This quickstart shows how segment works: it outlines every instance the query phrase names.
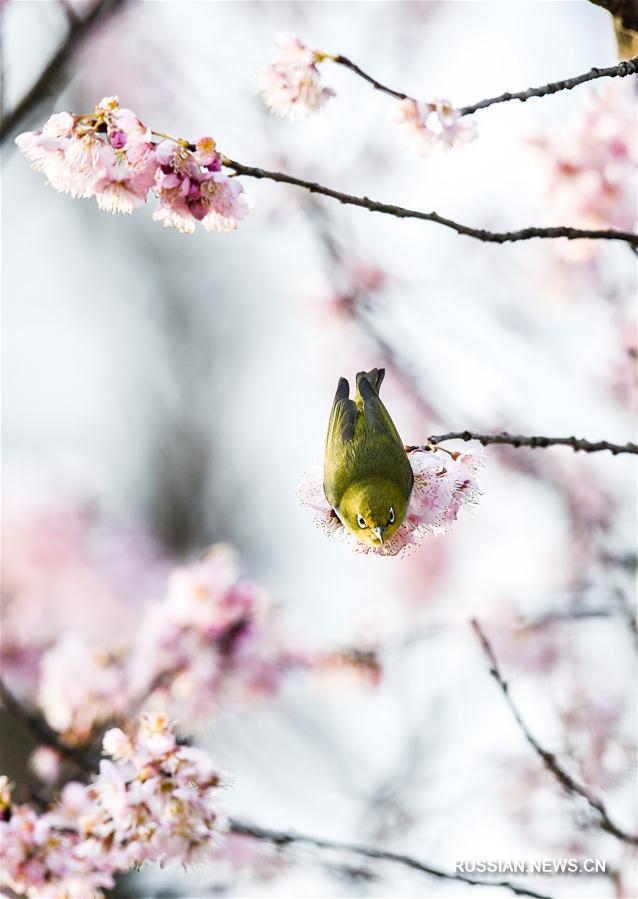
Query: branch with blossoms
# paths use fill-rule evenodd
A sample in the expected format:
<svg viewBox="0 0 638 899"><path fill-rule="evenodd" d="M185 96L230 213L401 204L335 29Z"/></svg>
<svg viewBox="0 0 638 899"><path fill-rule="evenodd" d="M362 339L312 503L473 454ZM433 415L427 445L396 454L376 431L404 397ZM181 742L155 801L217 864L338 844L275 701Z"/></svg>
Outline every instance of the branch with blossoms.
<svg viewBox="0 0 638 899"><path fill-rule="evenodd" d="M292 119L305 118L319 111L335 93L333 89L322 85L318 66L325 61L330 61L349 70L377 90L399 101L392 113L393 120L404 126L408 141L417 152L424 155L439 147L454 147L474 140L478 134L473 120L460 120L479 110L514 100L524 102L530 99L548 96L600 78L622 78L638 73L638 56L604 68L593 67L587 72L577 76L512 93L508 92L461 107L454 107L448 100L440 99L423 102L404 92L390 87L369 74L346 56L309 48L296 36L280 34L275 37L275 43L280 52L279 60L263 69L259 79L261 95L267 107L276 114Z"/></svg>
<svg viewBox="0 0 638 899"><path fill-rule="evenodd" d="M235 230L251 208L237 175L293 185L340 202L403 219L409 218L436 223L463 235L487 242L501 244L538 238L599 239L625 242L638 248L638 234L612 229L584 229L568 227L528 227L517 231L495 232L462 224L437 213L414 210L353 195L283 173L245 165L221 154L213 137L203 137L194 143L149 129L132 110L121 107L117 97L102 98L91 114L75 115L65 112L52 115L40 131L22 133L15 140L37 171L41 171L54 188L75 198L94 198L102 211L130 214L154 194L160 202L153 219L184 233L193 233L198 221L208 231L225 232ZM224 174L223 168L230 169L231 175Z"/></svg>
<svg viewBox="0 0 638 899"><path fill-rule="evenodd" d="M263 841L281 848L296 844L364 857L376 861L397 864L441 880L506 889L515 895L549 899L546 895L506 880L489 881L445 870L410 856L376 847L330 840L296 832L272 830L226 817L220 797L228 782L203 750L179 743L165 715L145 713L129 734L118 728L107 729L102 741L103 754L109 758L101 761L96 775L88 756L82 766L90 783L68 782L61 791L60 798L40 814L27 805L13 802L13 786L6 777L0 777L0 837L7 859L0 881L20 895L50 899L62 894L102 897L102 889L114 888L116 875L136 869L145 862L179 863L186 867L206 858L220 857L227 833ZM6 709L21 722L31 721L30 730L40 740L43 724L14 698ZM47 743L54 751L62 751L61 743L51 734Z"/></svg>
<svg viewBox="0 0 638 899"><path fill-rule="evenodd" d="M598 826L603 830L622 842L638 845L638 835L630 833L617 825L611 818L602 800L592 795L589 789L570 775L557 759L553 753L545 749L531 733L511 696L508 684L502 676L495 654L477 619L472 619L471 624L477 636L482 649L490 665L490 673L498 685L510 711L525 739L542 761L545 767L568 794L584 799L591 810L595 813Z"/></svg>

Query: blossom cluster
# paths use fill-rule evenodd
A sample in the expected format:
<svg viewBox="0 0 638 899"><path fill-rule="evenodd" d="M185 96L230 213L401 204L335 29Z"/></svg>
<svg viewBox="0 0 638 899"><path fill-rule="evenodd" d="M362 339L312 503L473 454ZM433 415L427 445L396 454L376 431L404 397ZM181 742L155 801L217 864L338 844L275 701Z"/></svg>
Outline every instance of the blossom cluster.
<svg viewBox="0 0 638 899"><path fill-rule="evenodd" d="M224 778L204 751L179 744L165 715L144 715L132 735L113 728L104 735L103 752L111 758L101 761L99 772L89 785L71 781L64 786L59 800L39 815L29 805L12 803L11 786L5 777L0 782L0 844L1 850L0 883L20 895L43 899L96 899L114 885L114 876L144 862L179 863L186 866L217 849L228 826L219 798Z"/></svg>
<svg viewBox="0 0 638 899"><path fill-rule="evenodd" d="M266 106L274 113L294 120L304 118L320 110L335 93L331 88L322 85L317 64L327 56L319 51L310 50L297 37L286 34L276 34L275 44L280 51L280 60L264 68L259 74L258 83L260 94Z"/></svg>
<svg viewBox="0 0 638 899"><path fill-rule="evenodd" d="M139 708L164 712L190 727L212 716L224 701L246 702L276 694L282 677L292 669L310 666L311 658L286 646L273 609L259 585L239 576L236 555L225 545L213 547L200 561L172 572L164 599L146 603L134 637L128 644L106 646L73 633L63 636L42 655L38 703L49 725L71 744L85 744L107 721L125 721Z"/></svg>
<svg viewBox="0 0 638 899"><path fill-rule="evenodd" d="M117 96L101 99L92 114L80 116L64 112L52 115L40 131L22 133L16 139L17 144L31 162L33 168L43 173L52 187L75 198L94 198L99 208L106 212L130 214L147 200L152 191L160 203L152 218L185 233L193 233L198 221L208 231L224 232L234 230L249 208L241 183L223 173L221 158L211 137L202 137L194 144L166 138L156 143L156 136L132 110L120 106Z"/></svg>
<svg viewBox="0 0 638 899"><path fill-rule="evenodd" d="M341 58L319 51L309 49L296 35L278 34L275 38L275 44L280 52L280 58L274 63L263 68L258 78L261 97L267 107L276 114L294 120L305 118L319 111L336 92L322 84L317 64L327 59L339 62ZM423 103L407 97L397 104L392 113L392 119L403 126L410 147L420 155L425 155L438 147L452 148L474 140L477 134L476 126L473 120L462 118L459 110L454 108L447 99Z"/></svg>
<svg viewBox="0 0 638 899"><path fill-rule="evenodd" d="M33 696L40 681L42 656L64 635L87 645L108 645L118 652L117 643L122 634L132 634L140 624L145 598L161 594L172 564L164 549L141 528L123 524L105 515L90 502L60 502L53 499L43 507L40 497L36 503L30 502L16 488L5 491L3 580L1 602L1 672L20 699Z"/></svg>
<svg viewBox="0 0 638 899"><path fill-rule="evenodd" d="M616 85L600 93L594 104L576 114L558 129L552 129L551 134L536 136L531 142L533 147L540 151L548 172L546 196L544 206L551 221L560 220L571 226L585 228L616 228L620 230L632 230L636 223L635 193L626 186L635 182L638 159L638 141L633 123L635 96L631 85ZM601 249L596 242L577 241L559 249L571 259L589 259Z"/></svg>
<svg viewBox="0 0 638 899"><path fill-rule="evenodd" d="M357 552L394 556L402 555L428 535L445 533L457 519L461 507L470 507L476 503L481 493L476 478L484 462L484 452L480 450L468 450L462 453L449 453L441 449L426 450L418 448L407 453L414 475L414 483L405 520L390 540L376 547L359 541L343 524L324 496L321 472L317 471L305 477L297 489L300 500L311 510L315 522L328 536L344 542Z"/></svg>

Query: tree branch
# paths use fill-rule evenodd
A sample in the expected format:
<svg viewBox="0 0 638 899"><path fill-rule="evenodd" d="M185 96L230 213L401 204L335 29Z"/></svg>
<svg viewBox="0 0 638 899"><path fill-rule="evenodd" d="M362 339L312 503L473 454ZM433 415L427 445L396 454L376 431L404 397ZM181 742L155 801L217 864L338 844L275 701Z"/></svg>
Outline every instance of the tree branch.
<svg viewBox="0 0 638 899"><path fill-rule="evenodd" d="M388 851L375 847L352 843L329 840L292 832L267 829L235 820L231 820L230 829L232 833L248 836L281 846L293 844L306 844L316 848L347 852L375 860L396 863L439 879L454 881L477 886L498 887L509 890L516 895L534 897L534 899L549 899L546 895L507 881L482 880L464 874L446 871L424 863L411 856Z"/></svg>
<svg viewBox="0 0 638 899"><path fill-rule="evenodd" d="M562 766L557 760L554 754L544 749L530 732L510 694L508 685L501 675L495 655L477 620L472 618L471 623L490 665L490 673L497 683L518 726L526 740L543 762L544 766L554 777L568 794L579 796L586 801L591 810L595 812L600 828L620 840L638 846L638 836L623 830L612 821L602 801L591 795L588 789L576 781Z"/></svg>
<svg viewBox="0 0 638 899"><path fill-rule="evenodd" d="M448 440L479 441L483 446L497 444L510 445L514 447L543 448L554 446L569 446L576 452L580 451L591 453L609 450L613 455L624 454L638 454L638 444L630 442L623 444L616 444L605 440L597 441L590 441L585 438L532 436L514 435L504 432L497 434L483 434L467 431L451 432L430 437L428 443L437 445ZM417 447L409 447L407 451L416 449L427 450L428 444Z"/></svg>
<svg viewBox="0 0 638 899"><path fill-rule="evenodd" d="M592 67L587 73L557 82L551 82L538 87L533 87L523 91L514 93L506 92L498 96L486 99L459 109L461 116L467 115L479 110L493 105L516 100L524 102L531 98L547 96L565 90L571 90L581 84L603 77L624 77L638 73L638 56L628 60L623 61L616 65L603 68Z"/></svg>
<svg viewBox="0 0 638 899"><path fill-rule="evenodd" d="M469 115L479 110L498 104L515 100L524 102L534 97L544 97L565 90L571 90L581 84L603 77L624 77L638 73L638 56L628 60L623 61L616 65L603 68L593 67L587 72L577 76L556 82L552 82L515 93L507 92L494 97L485 99L457 109L461 116ZM378 90L400 100L408 99L416 101L416 99L405 93L394 89L380 82L365 72L348 58L342 55L331 57L334 62L350 70Z"/></svg>
<svg viewBox="0 0 638 899"><path fill-rule="evenodd" d="M64 78L68 66L82 43L89 35L100 21L104 21L119 7L123 5L126 0L96 0L83 18L69 19L69 29L66 36L51 59L33 85L0 124L0 144L17 131L24 121L31 117L40 105L59 88Z"/></svg>
<svg viewBox="0 0 638 899"><path fill-rule="evenodd" d="M223 165L242 176L268 180L300 187L312 193L322 195L336 200L343 204L361 207L373 212L379 212L403 219L410 218L433 222L453 230L458 234L474 238L486 242L501 244L537 238L550 239L563 237L570 240L579 239L602 239L628 242L631 247L638 247L638 234L610 229L581 229L562 226L552 227L528 227L517 231L493 232L483 229L467 226L442 216L435 212L425 212L376 201L366 197L355 196L306 180L283 173L246 165L223 156Z"/></svg>

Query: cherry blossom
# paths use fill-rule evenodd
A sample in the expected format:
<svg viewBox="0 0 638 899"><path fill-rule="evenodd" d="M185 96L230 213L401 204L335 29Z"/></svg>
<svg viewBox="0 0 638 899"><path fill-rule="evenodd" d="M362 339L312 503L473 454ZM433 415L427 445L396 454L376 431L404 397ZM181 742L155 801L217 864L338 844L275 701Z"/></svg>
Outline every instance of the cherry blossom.
<svg viewBox="0 0 638 899"><path fill-rule="evenodd" d="M461 508L474 506L481 494L476 477L484 462L485 453L480 449L450 454L440 449L428 450L415 449L407 454L414 473L414 484L404 522L389 541L377 547L362 543L344 526L324 496L322 482L322 473L319 469L304 478L298 489L299 500L312 511L315 523L329 536L346 543L353 551L388 556L401 555L428 535L445 533L455 521Z"/></svg>
<svg viewBox="0 0 638 899"><path fill-rule="evenodd" d="M165 140L158 145L156 152L159 165L155 177L155 186L161 205L152 218L163 223L165 227L173 227L184 233L193 233L198 221L208 231L230 231L235 229L242 218L248 213L249 208L240 181L221 173L221 160L215 150L215 142L210 138L201 138L194 151L171 140Z"/></svg>
<svg viewBox="0 0 638 899"><path fill-rule="evenodd" d="M285 34L278 34L275 39L275 44L280 51L280 60L262 69L258 81L260 94L266 106L274 113L293 120L305 118L319 111L335 93L331 88L322 85L317 65L328 55L308 49L297 37Z"/></svg>
<svg viewBox="0 0 638 899"><path fill-rule="evenodd" d="M600 93L596 101L547 134L540 134L531 139L531 144L541 155L546 165L546 189L543 207L549 221L560 220L571 226L585 228L616 228L622 230L632 230L636 223L636 199L626 185L635 181L638 158L637 140L633 121L635 98L630 85L616 85ZM601 248L594 242L576 241L556 249L570 261L587 262L599 255Z"/></svg>
<svg viewBox="0 0 638 899"><path fill-rule="evenodd" d="M250 209L239 179L222 174L222 162L211 137L201 137L195 145L167 138L156 144L156 136L132 110L120 106L118 97L106 97L99 102L91 115L79 116L63 112L51 116L40 131L22 133L15 140L32 164L33 168L43 173L52 187L75 198L94 198L99 208L105 212L129 214L146 202L153 191L161 203L153 218L184 233L193 233L198 221L208 231L226 232L234 230Z"/></svg>
<svg viewBox="0 0 638 899"><path fill-rule="evenodd" d="M282 678L289 672L310 665L312 659L300 650L291 650L284 639L270 603L263 589L253 582L239 576L236 556L228 546L220 545L211 549L198 563L176 570L170 578L165 599L150 606L129 664L130 683L137 694L147 696L148 707L165 709L178 716L183 724L201 722L216 712L223 702L249 702L276 694Z"/></svg>
<svg viewBox="0 0 638 899"><path fill-rule="evenodd" d="M408 98L398 102L391 113L393 121L403 126L405 138L414 151L420 155L426 155L439 147L453 148L473 141L477 135L476 125L472 119L461 117L459 110L454 108L447 99L423 103Z"/></svg>
<svg viewBox="0 0 638 899"><path fill-rule="evenodd" d="M0 777L0 845L2 849L0 884L34 899L101 899L104 889L113 887L115 874L127 871L143 862L178 863L186 867L203 856L211 854L219 847L228 824L219 797L225 779L204 751L179 744L165 715L144 715L131 736L113 728L104 735L104 752L114 758L101 761L99 773L88 786L73 782L66 783L58 802L40 815L27 805L13 805L9 780Z"/></svg>

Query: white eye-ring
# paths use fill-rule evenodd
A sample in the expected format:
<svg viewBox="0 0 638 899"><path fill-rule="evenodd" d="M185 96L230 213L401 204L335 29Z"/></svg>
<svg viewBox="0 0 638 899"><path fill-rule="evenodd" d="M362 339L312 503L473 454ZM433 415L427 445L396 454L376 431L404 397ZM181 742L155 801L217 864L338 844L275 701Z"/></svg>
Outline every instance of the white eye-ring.
<svg viewBox="0 0 638 899"><path fill-rule="evenodd" d="M395 519L395 513L393 507L390 507L389 512L389 517L388 521L390 525L391 524L394 523Z"/></svg>
<svg viewBox="0 0 638 899"><path fill-rule="evenodd" d="M359 526L359 527L363 529L367 527L366 521L365 520L361 514L357 514L357 522Z"/></svg>

